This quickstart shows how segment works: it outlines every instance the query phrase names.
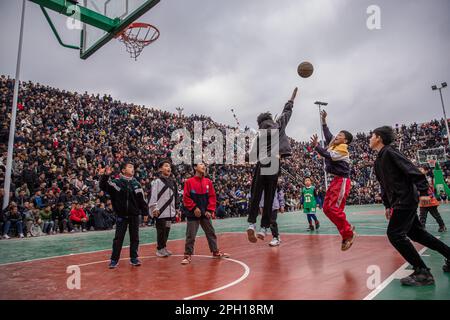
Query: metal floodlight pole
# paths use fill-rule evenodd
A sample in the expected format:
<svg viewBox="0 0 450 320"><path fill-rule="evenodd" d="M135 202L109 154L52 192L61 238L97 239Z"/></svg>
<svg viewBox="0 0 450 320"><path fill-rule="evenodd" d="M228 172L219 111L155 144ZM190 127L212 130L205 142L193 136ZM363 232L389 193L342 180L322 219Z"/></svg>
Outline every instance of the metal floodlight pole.
<svg viewBox="0 0 450 320"><path fill-rule="evenodd" d="M321 108L322 106L326 106L329 104L325 102L316 101L315 104L318 105L319 109L320 130L321 132L322 147L325 148L325 143L324 139L323 126L321 115ZM327 190L328 188L328 176L326 171L325 158L322 157L323 161L323 168L325 180L325 186Z"/></svg>
<svg viewBox="0 0 450 320"><path fill-rule="evenodd" d="M442 107L445 123L447 133L448 143L450 146L450 133L448 124L448 120L446 114L444 102L441 89L448 87L446 82L443 82L439 88L435 85L432 86L432 90L435 91L435 90L439 90L441 101Z"/></svg>
<svg viewBox="0 0 450 320"><path fill-rule="evenodd" d="M21 24L20 29L17 60L14 86L13 101L11 117L9 135L7 156L7 160L5 176L4 187L4 195L2 207L2 210L8 206L9 202L9 197L11 182L12 165L13 157L14 145L15 129L17 109L19 85L20 73L21 60L23 37L23 33L25 16L25 12L26 0L23 0L22 5Z"/></svg>

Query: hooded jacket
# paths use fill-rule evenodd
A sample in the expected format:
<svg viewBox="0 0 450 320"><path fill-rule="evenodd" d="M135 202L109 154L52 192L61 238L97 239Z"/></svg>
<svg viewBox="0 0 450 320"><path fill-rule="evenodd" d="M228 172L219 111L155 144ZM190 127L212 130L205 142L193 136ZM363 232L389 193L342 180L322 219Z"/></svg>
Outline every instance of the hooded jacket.
<svg viewBox="0 0 450 320"><path fill-rule="evenodd" d="M293 102L289 100L285 105L282 114L275 120L269 119L262 121L259 125L259 129L261 130L279 129L279 137L278 142L270 138L269 132L266 132L267 136L267 139L260 139L261 134L263 134L263 131L260 131L258 137L254 141L252 146L251 153L257 159L261 162L262 158L267 156L271 154L271 150L275 150L278 146L278 156L282 158L291 156L292 150L289 140L288 136L286 134L285 130L288 123L292 114ZM265 154L260 151L262 150L266 150Z"/></svg>
<svg viewBox="0 0 450 320"><path fill-rule="evenodd" d="M350 158L347 144L340 144L336 146L329 145L333 139L333 136L330 131L327 125L323 123L323 130L326 144L328 145L327 150L319 145L316 146L315 149L321 156L325 158L326 172L342 177L347 178L350 176Z"/></svg>

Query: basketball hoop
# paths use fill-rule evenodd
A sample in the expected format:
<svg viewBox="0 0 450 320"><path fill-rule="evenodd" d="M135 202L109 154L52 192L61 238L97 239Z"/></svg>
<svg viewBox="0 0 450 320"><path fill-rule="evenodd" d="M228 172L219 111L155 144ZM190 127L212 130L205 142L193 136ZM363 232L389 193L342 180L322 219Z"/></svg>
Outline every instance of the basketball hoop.
<svg viewBox="0 0 450 320"><path fill-rule="evenodd" d="M427 159L428 165L429 163L430 168L434 169L436 165L437 160L435 159Z"/></svg>
<svg viewBox="0 0 450 320"><path fill-rule="evenodd" d="M140 55L144 48L159 38L160 34L159 30L156 27L146 23L131 23L125 30L121 32L116 36L119 40L125 44L127 52L130 54L130 57L136 59Z"/></svg>

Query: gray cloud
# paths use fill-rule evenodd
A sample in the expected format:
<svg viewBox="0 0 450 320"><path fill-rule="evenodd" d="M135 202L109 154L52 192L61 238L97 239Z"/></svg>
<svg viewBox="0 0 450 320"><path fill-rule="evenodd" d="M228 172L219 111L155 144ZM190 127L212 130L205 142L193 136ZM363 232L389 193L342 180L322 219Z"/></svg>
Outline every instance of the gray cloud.
<svg viewBox="0 0 450 320"><path fill-rule="evenodd" d="M301 89L287 133L296 139L305 140L318 130L318 114L313 102L317 100L327 101L331 127L335 130L345 128L354 132L366 131L383 124L419 122L442 117L439 96L429 88L431 84L450 80L449 41L450 22L448 18L450 2L446 0L374 0L314 0L309 1L291 0L274 1L266 0L162 0L157 6L139 20L156 24L161 31L161 38L145 50L137 62L129 59L121 43L113 41L85 61L79 59L77 51L63 48L59 46L37 5L28 1L22 71L22 79L37 81L68 90L110 93L115 99L153 106L175 112L175 107L182 105L187 113L200 113L210 115L219 122L235 124L229 108L234 108L243 125L254 126L257 113L269 110L274 114L279 113L296 85ZM14 75L21 1L0 1L0 13L2 45L0 51L0 73ZM369 31L366 27L366 8L372 4L380 5L382 30ZM65 18L52 13L64 39L71 43L79 41L79 33L65 29ZM315 67L313 77L301 80L296 73L297 64L305 60L311 61ZM444 91L445 97L449 102L450 94Z"/></svg>

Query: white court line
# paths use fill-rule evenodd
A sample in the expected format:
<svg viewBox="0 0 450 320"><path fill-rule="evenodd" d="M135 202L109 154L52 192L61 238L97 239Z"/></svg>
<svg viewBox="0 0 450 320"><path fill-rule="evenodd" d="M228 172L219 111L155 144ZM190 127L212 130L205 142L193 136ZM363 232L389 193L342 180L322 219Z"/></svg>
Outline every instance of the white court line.
<svg viewBox="0 0 450 320"><path fill-rule="evenodd" d="M111 251L111 249L102 249L100 250L89 251L85 252L73 253L62 255L47 257L33 259L21 261L12 262L1 264L0 263L0 267L10 265L39 261L52 259L55 258L67 257L85 254L98 253L100 252ZM310 234L306 233L280 233L283 235L303 235L308 236L306 235L329 236L339 236L339 234L313 233ZM226 231L217 233L218 235L223 234L246 234L246 232L234 231ZM375 236L379 237L383 237L386 235L363 235L357 233L357 237L370 237ZM184 240L184 237L177 239L171 239L167 242ZM146 243L139 246L145 246L153 244L156 244L156 242ZM197 238L204 237L204 235L199 235L195 237ZM129 248L129 244L128 246L123 246L123 248Z"/></svg>
<svg viewBox="0 0 450 320"><path fill-rule="evenodd" d="M234 281L221 287L210 290L203 292L187 297L183 298L183 300L191 300L203 296L216 292L224 290L237 284L241 282L247 278L250 273L250 268L246 264L241 261L234 259L228 258L224 258L223 261L231 261L239 264L245 269L244 273L241 277ZM111 260L105 260L101 261L97 261L78 265L76 265L80 267L96 264L109 262ZM212 258L213 260L213 256L199 255L193 255L193 257ZM155 256L145 256L140 259L153 258L158 258ZM184 255L171 255L174 257L184 257ZM128 258L123 258L119 260L128 260Z"/></svg>
<svg viewBox="0 0 450 320"><path fill-rule="evenodd" d="M397 274L400 273L404 272L409 265L408 261L399 268L387 278L369 294L362 300L372 300L395 279ZM424 252L429 248L425 247L418 252L422 256ZM441 237L435 237L439 239Z"/></svg>

